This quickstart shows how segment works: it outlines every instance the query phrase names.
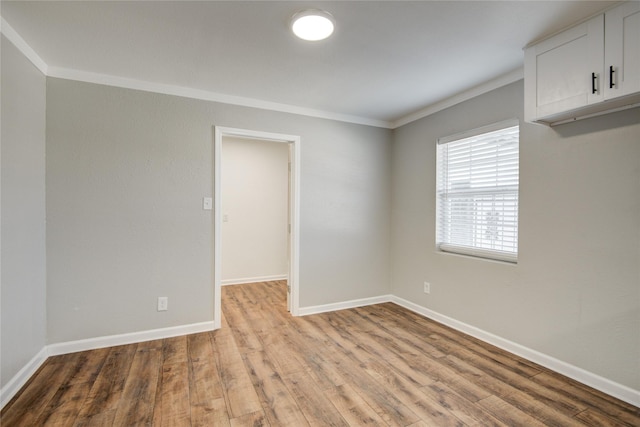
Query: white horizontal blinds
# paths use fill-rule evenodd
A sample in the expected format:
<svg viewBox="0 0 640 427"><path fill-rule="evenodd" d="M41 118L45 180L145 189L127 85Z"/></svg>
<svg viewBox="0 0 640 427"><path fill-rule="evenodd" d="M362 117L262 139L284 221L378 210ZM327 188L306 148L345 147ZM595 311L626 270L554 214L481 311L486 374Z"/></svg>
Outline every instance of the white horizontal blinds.
<svg viewBox="0 0 640 427"><path fill-rule="evenodd" d="M478 131L482 133L440 139L438 147L437 197L438 213L437 231L439 248L443 250L516 262L518 245L518 198L519 176L519 126L510 121L507 128L504 122Z"/></svg>

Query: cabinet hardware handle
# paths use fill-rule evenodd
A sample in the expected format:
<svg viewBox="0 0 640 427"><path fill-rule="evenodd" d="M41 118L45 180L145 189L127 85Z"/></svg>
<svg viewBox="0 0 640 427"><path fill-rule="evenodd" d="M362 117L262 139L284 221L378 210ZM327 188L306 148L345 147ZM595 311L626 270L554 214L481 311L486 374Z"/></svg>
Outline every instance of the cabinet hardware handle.
<svg viewBox="0 0 640 427"><path fill-rule="evenodd" d="M614 75L615 71L613 66L610 66L609 73L609 79L610 83L609 87L612 88L615 86L614 79Z"/></svg>
<svg viewBox="0 0 640 427"><path fill-rule="evenodd" d="M592 94L593 94L597 93L597 89L596 84L597 76L595 72L592 72Z"/></svg>

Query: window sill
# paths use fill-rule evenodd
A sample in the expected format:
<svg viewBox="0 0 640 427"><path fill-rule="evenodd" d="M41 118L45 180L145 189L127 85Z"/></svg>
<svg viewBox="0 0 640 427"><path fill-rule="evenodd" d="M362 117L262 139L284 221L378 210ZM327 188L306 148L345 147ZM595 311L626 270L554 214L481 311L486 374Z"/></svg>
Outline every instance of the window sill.
<svg viewBox="0 0 640 427"><path fill-rule="evenodd" d="M438 244L438 250L443 253L452 254L495 261L512 264L518 264L518 259L517 254L507 253L509 252L485 250L476 248L452 245L448 244Z"/></svg>

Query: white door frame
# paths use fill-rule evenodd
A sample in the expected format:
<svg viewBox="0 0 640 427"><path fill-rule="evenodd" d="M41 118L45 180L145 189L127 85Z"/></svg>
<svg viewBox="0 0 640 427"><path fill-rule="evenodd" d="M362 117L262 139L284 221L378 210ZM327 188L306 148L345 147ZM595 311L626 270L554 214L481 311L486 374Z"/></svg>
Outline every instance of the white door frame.
<svg viewBox="0 0 640 427"><path fill-rule="evenodd" d="M290 313L295 316L299 316L299 231L300 199L299 195L300 189L300 137L298 136L224 127L214 126L214 262L213 266L214 286L214 329L220 329L222 317L221 296L222 232L221 189L222 143L224 137L238 137L285 143L289 144L291 169L290 180L290 208L289 260L288 283L290 288L288 297Z"/></svg>

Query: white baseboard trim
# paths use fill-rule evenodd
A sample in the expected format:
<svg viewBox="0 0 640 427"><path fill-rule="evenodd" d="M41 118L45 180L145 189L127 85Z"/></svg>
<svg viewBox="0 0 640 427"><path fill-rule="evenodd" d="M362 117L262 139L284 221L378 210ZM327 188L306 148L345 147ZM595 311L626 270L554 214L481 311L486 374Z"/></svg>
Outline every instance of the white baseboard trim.
<svg viewBox="0 0 640 427"><path fill-rule="evenodd" d="M107 336L47 345L23 367L0 391L0 410L4 407L26 383L37 370L46 360L50 356L65 354L114 346L141 342L215 330L213 321L204 322L151 330Z"/></svg>
<svg viewBox="0 0 640 427"><path fill-rule="evenodd" d="M373 297L328 304L299 308L298 315L303 316L328 312L371 305L383 303L392 301L393 295L383 295L381 296Z"/></svg>
<svg viewBox="0 0 640 427"><path fill-rule="evenodd" d="M262 276L246 278L230 279L224 279L220 281L222 286L243 284L263 282L281 280L287 280L289 275L285 274L283 275Z"/></svg>
<svg viewBox="0 0 640 427"><path fill-rule="evenodd" d="M383 303L392 302L416 313L474 337L545 367L640 408L640 391L615 382L575 366L452 318L393 295L380 296L315 306L299 308L299 316L323 313ZM50 356L146 341L215 330L214 321L205 322L166 328L59 343L46 346L25 365L0 391L0 410L4 407L45 361Z"/></svg>
<svg viewBox="0 0 640 427"><path fill-rule="evenodd" d="M49 355L47 347L45 346L12 378L7 383L0 391L0 411L7 404L35 373L45 361Z"/></svg>
<svg viewBox="0 0 640 427"><path fill-rule="evenodd" d="M628 403L640 407L640 391L615 382L555 358L480 329L421 306L396 296L392 296L391 301L407 309L488 343L552 370Z"/></svg>
<svg viewBox="0 0 640 427"><path fill-rule="evenodd" d="M48 351L50 356L58 355L107 347L129 344L190 334L215 330L213 321L204 322L164 328L123 334L99 337L53 344L48 346Z"/></svg>
<svg viewBox="0 0 640 427"><path fill-rule="evenodd" d="M114 346L160 339L214 330L214 321L198 323L178 326L130 333L52 344L46 346L23 367L0 391L0 410L4 407L26 383L48 357L58 355Z"/></svg>

